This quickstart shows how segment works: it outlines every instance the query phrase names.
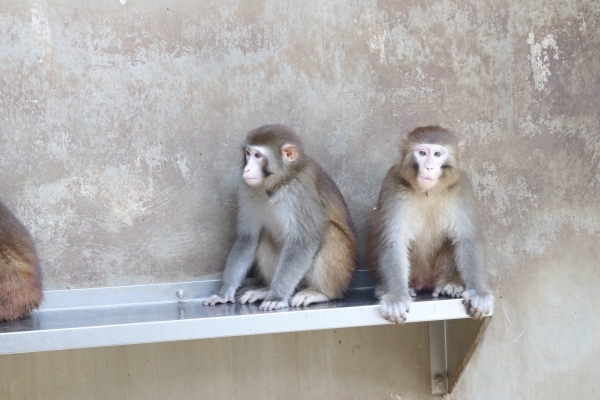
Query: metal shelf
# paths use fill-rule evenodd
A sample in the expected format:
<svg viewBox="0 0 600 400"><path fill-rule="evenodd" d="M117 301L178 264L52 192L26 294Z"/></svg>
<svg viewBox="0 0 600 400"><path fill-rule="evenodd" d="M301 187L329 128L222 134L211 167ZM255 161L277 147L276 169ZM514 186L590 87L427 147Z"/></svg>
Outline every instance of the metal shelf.
<svg viewBox="0 0 600 400"><path fill-rule="evenodd" d="M381 325L390 323L381 317L373 288L363 286L367 281L359 274L345 299L303 307L266 312L259 311L258 305L227 304L203 307L200 300L219 290L220 280L106 288L51 291L45 292L43 305L25 319L0 324L0 354L8 354L109 346L200 339ZM440 369L447 365L446 324L431 325L432 321L463 320L473 321L468 315L461 299L433 298L429 295L419 295L411 307L407 323L430 321L431 342L432 380L437 376L436 391L444 390L440 384Z"/></svg>

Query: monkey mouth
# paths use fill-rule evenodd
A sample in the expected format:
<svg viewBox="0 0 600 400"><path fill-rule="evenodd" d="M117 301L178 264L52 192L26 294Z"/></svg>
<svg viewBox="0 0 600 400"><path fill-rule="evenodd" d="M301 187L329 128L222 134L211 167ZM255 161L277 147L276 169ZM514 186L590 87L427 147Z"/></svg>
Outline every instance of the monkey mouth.
<svg viewBox="0 0 600 400"><path fill-rule="evenodd" d="M432 187L437 183L437 179L434 177L426 177L419 175L418 179L419 185L420 186L425 189L428 189Z"/></svg>
<svg viewBox="0 0 600 400"><path fill-rule="evenodd" d="M258 185L260 183L260 179L259 178L251 177L245 177L243 178L246 184L253 187Z"/></svg>

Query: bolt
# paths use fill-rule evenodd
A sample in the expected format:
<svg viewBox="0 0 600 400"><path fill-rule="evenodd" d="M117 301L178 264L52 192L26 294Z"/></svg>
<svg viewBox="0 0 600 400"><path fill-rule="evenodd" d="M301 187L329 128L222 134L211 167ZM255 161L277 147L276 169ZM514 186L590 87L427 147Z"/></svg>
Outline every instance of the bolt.
<svg viewBox="0 0 600 400"><path fill-rule="evenodd" d="M178 298L182 298L186 296L186 294L185 290L184 290L180 288L176 292L176 294Z"/></svg>
<svg viewBox="0 0 600 400"><path fill-rule="evenodd" d="M434 378L437 383L442 383L444 380L444 378L442 374L436 374Z"/></svg>

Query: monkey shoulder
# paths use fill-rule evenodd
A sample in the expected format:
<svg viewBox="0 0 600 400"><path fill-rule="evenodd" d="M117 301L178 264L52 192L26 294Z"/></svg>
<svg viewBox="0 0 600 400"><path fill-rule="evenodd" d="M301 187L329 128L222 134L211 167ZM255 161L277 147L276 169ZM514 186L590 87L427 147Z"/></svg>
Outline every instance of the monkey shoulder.
<svg viewBox="0 0 600 400"><path fill-rule="evenodd" d="M396 164L389 169L385 176L381 186L380 196L380 200L384 200L391 198L394 200L406 200L409 194L412 190L411 184L401 176L401 165Z"/></svg>
<svg viewBox="0 0 600 400"><path fill-rule="evenodd" d="M339 188L333 180L321 165L311 159L311 163L309 179L314 186L321 200L330 201L344 199Z"/></svg>

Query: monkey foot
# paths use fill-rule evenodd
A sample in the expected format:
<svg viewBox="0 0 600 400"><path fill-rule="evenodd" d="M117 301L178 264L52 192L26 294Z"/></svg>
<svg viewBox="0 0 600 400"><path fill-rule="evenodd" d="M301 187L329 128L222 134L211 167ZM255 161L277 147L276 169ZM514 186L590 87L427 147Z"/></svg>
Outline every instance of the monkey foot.
<svg viewBox="0 0 600 400"><path fill-rule="evenodd" d="M438 297L439 295L443 295L455 298L457 298L461 296L465 288L461 285L452 283L448 283L448 284L437 286L432 293L432 297Z"/></svg>
<svg viewBox="0 0 600 400"><path fill-rule="evenodd" d="M411 297L415 297L417 296L417 292L414 288L410 287L409 288L409 294Z"/></svg>
<svg viewBox="0 0 600 400"><path fill-rule="evenodd" d="M252 289L247 291L243 294L239 300L241 304L252 303L253 303L259 300L263 300L266 296L268 292L268 288L261 288L259 289Z"/></svg>
<svg viewBox="0 0 600 400"><path fill-rule="evenodd" d="M463 304L466 304L468 307L468 313L472 318L476 319L480 319L491 313L493 310L493 295L490 293L481 294L472 289L468 289L462 293L463 300Z"/></svg>
<svg viewBox="0 0 600 400"><path fill-rule="evenodd" d="M291 306L295 307L302 306L306 306L310 304L315 303L328 301L331 299L324 294L316 290L310 289L304 289L293 296L291 302Z"/></svg>
<svg viewBox="0 0 600 400"><path fill-rule="evenodd" d="M404 324L407 318L407 314L410 310L410 305L412 301L411 297L405 298L398 298L389 294L385 294L387 295L382 296L380 304L382 308L381 309L381 313L384 318L389 321L395 323L400 324Z"/></svg>
<svg viewBox="0 0 600 400"><path fill-rule="evenodd" d="M259 308L260 308L261 311L270 311L289 307L287 300L280 301L272 300L265 300L267 301L263 301Z"/></svg>
<svg viewBox="0 0 600 400"><path fill-rule="evenodd" d="M201 301L204 306L210 305L213 306L220 303L229 303L227 302L235 303L235 299L233 295L229 296L230 297L223 298L217 295L213 295Z"/></svg>

